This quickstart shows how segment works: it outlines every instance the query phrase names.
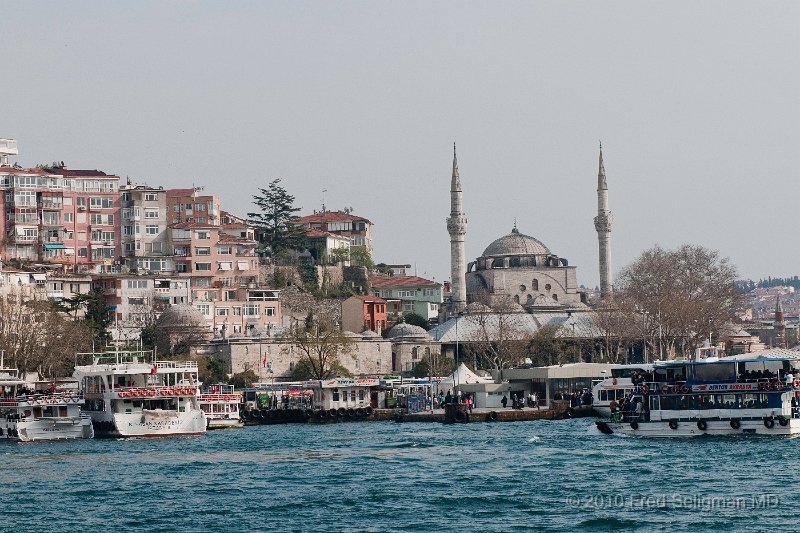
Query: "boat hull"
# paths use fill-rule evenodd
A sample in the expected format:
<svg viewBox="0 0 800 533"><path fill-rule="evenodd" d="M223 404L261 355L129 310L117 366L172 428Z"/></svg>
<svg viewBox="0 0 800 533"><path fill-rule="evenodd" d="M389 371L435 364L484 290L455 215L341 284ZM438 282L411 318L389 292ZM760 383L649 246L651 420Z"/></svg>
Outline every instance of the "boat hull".
<svg viewBox="0 0 800 533"><path fill-rule="evenodd" d="M20 442L50 441L61 440L90 439L94 437L93 427L90 419L82 417L76 418L46 418L30 420L0 421L0 429L2 429L2 438Z"/></svg>
<svg viewBox="0 0 800 533"><path fill-rule="evenodd" d="M222 429L240 428L244 427L244 422L238 419L234 419L212 418L207 418L207 430Z"/></svg>
<svg viewBox="0 0 800 533"><path fill-rule="evenodd" d="M597 421L597 427L604 434L621 434L631 436L667 438L672 437L695 437L705 435L754 435L786 436L800 434L800 419L795 418L783 421L787 424L782 426L779 418L774 418L771 427L767 427L764 419L749 419L739 420L738 427L733 427L730 420L703 420L705 428L701 428L697 420L676 421L675 427L670 427L670 421L639 422L635 430L628 422Z"/></svg>
<svg viewBox="0 0 800 533"><path fill-rule="evenodd" d="M93 415L97 438L117 438L158 437L191 435L203 435L206 430L206 422L204 414L200 410L187 412L169 411L161 411L138 413L114 413L110 418Z"/></svg>

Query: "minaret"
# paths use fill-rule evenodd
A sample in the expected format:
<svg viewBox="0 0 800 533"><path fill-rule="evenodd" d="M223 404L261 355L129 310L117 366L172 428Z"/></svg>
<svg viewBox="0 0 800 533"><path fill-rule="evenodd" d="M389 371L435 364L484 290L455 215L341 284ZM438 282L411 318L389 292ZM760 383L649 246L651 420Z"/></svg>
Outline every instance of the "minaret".
<svg viewBox="0 0 800 533"><path fill-rule="evenodd" d="M451 280L452 284L451 295L451 304L450 313L456 314L462 311L466 305L466 287L465 278L466 268L464 238L467 228L467 220L462 205L462 189L458 169L455 142L454 144L454 154L451 184L451 212L446 221L451 244Z"/></svg>
<svg viewBox="0 0 800 533"><path fill-rule="evenodd" d="M774 318L775 344L777 348L786 348L785 333L784 311L780 299L780 295L777 294Z"/></svg>
<svg viewBox="0 0 800 533"><path fill-rule="evenodd" d="M597 190L598 198L598 213L594 220L594 224L598 234L599 252L599 267L601 299L607 298L612 293L611 252L610 244L611 240L611 230L613 222L613 218L608 206L608 189L603 162L602 149L602 144L600 144L598 186Z"/></svg>

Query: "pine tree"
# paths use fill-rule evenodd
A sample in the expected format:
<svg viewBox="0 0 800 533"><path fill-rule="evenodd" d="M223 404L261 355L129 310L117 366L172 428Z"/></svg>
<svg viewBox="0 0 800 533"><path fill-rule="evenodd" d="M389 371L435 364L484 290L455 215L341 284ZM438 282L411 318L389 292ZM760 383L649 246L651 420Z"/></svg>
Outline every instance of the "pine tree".
<svg viewBox="0 0 800 533"><path fill-rule="evenodd" d="M260 188L260 195L254 195L253 202L261 211L248 213L249 222L255 226L260 242L269 247L272 255L288 250L306 248L306 230L295 223L296 214L301 209L294 206L295 198L279 185L281 179L274 179L266 189Z"/></svg>

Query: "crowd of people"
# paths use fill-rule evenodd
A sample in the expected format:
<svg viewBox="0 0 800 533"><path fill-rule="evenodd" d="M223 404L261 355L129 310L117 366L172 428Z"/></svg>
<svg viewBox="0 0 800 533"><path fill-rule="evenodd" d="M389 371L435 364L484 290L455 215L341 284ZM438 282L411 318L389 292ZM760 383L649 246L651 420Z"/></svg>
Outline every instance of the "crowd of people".
<svg viewBox="0 0 800 533"><path fill-rule="evenodd" d="M590 406L593 402L593 396L591 390L584 388L584 389L570 393L567 391L556 391L554 395L554 400L559 400L563 401L567 400L570 401L570 407Z"/></svg>

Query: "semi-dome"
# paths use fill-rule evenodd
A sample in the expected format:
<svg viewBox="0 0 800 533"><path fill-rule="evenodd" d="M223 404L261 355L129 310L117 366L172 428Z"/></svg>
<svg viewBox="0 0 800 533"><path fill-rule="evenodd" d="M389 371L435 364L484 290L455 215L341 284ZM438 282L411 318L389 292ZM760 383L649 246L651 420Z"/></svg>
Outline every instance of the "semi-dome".
<svg viewBox="0 0 800 533"><path fill-rule="evenodd" d="M389 330L387 337L391 339L399 337L409 338L420 337L429 337L428 332L423 328L419 326L406 323L398 323Z"/></svg>
<svg viewBox="0 0 800 533"><path fill-rule="evenodd" d="M158 320L158 324L162 326L196 326L205 324L205 320L202 313L195 307L189 304L176 304L168 307L161 315Z"/></svg>
<svg viewBox="0 0 800 533"><path fill-rule="evenodd" d="M520 233L515 227L512 232L492 242L483 252L483 257L518 255L550 255L550 250L540 241L533 237Z"/></svg>

